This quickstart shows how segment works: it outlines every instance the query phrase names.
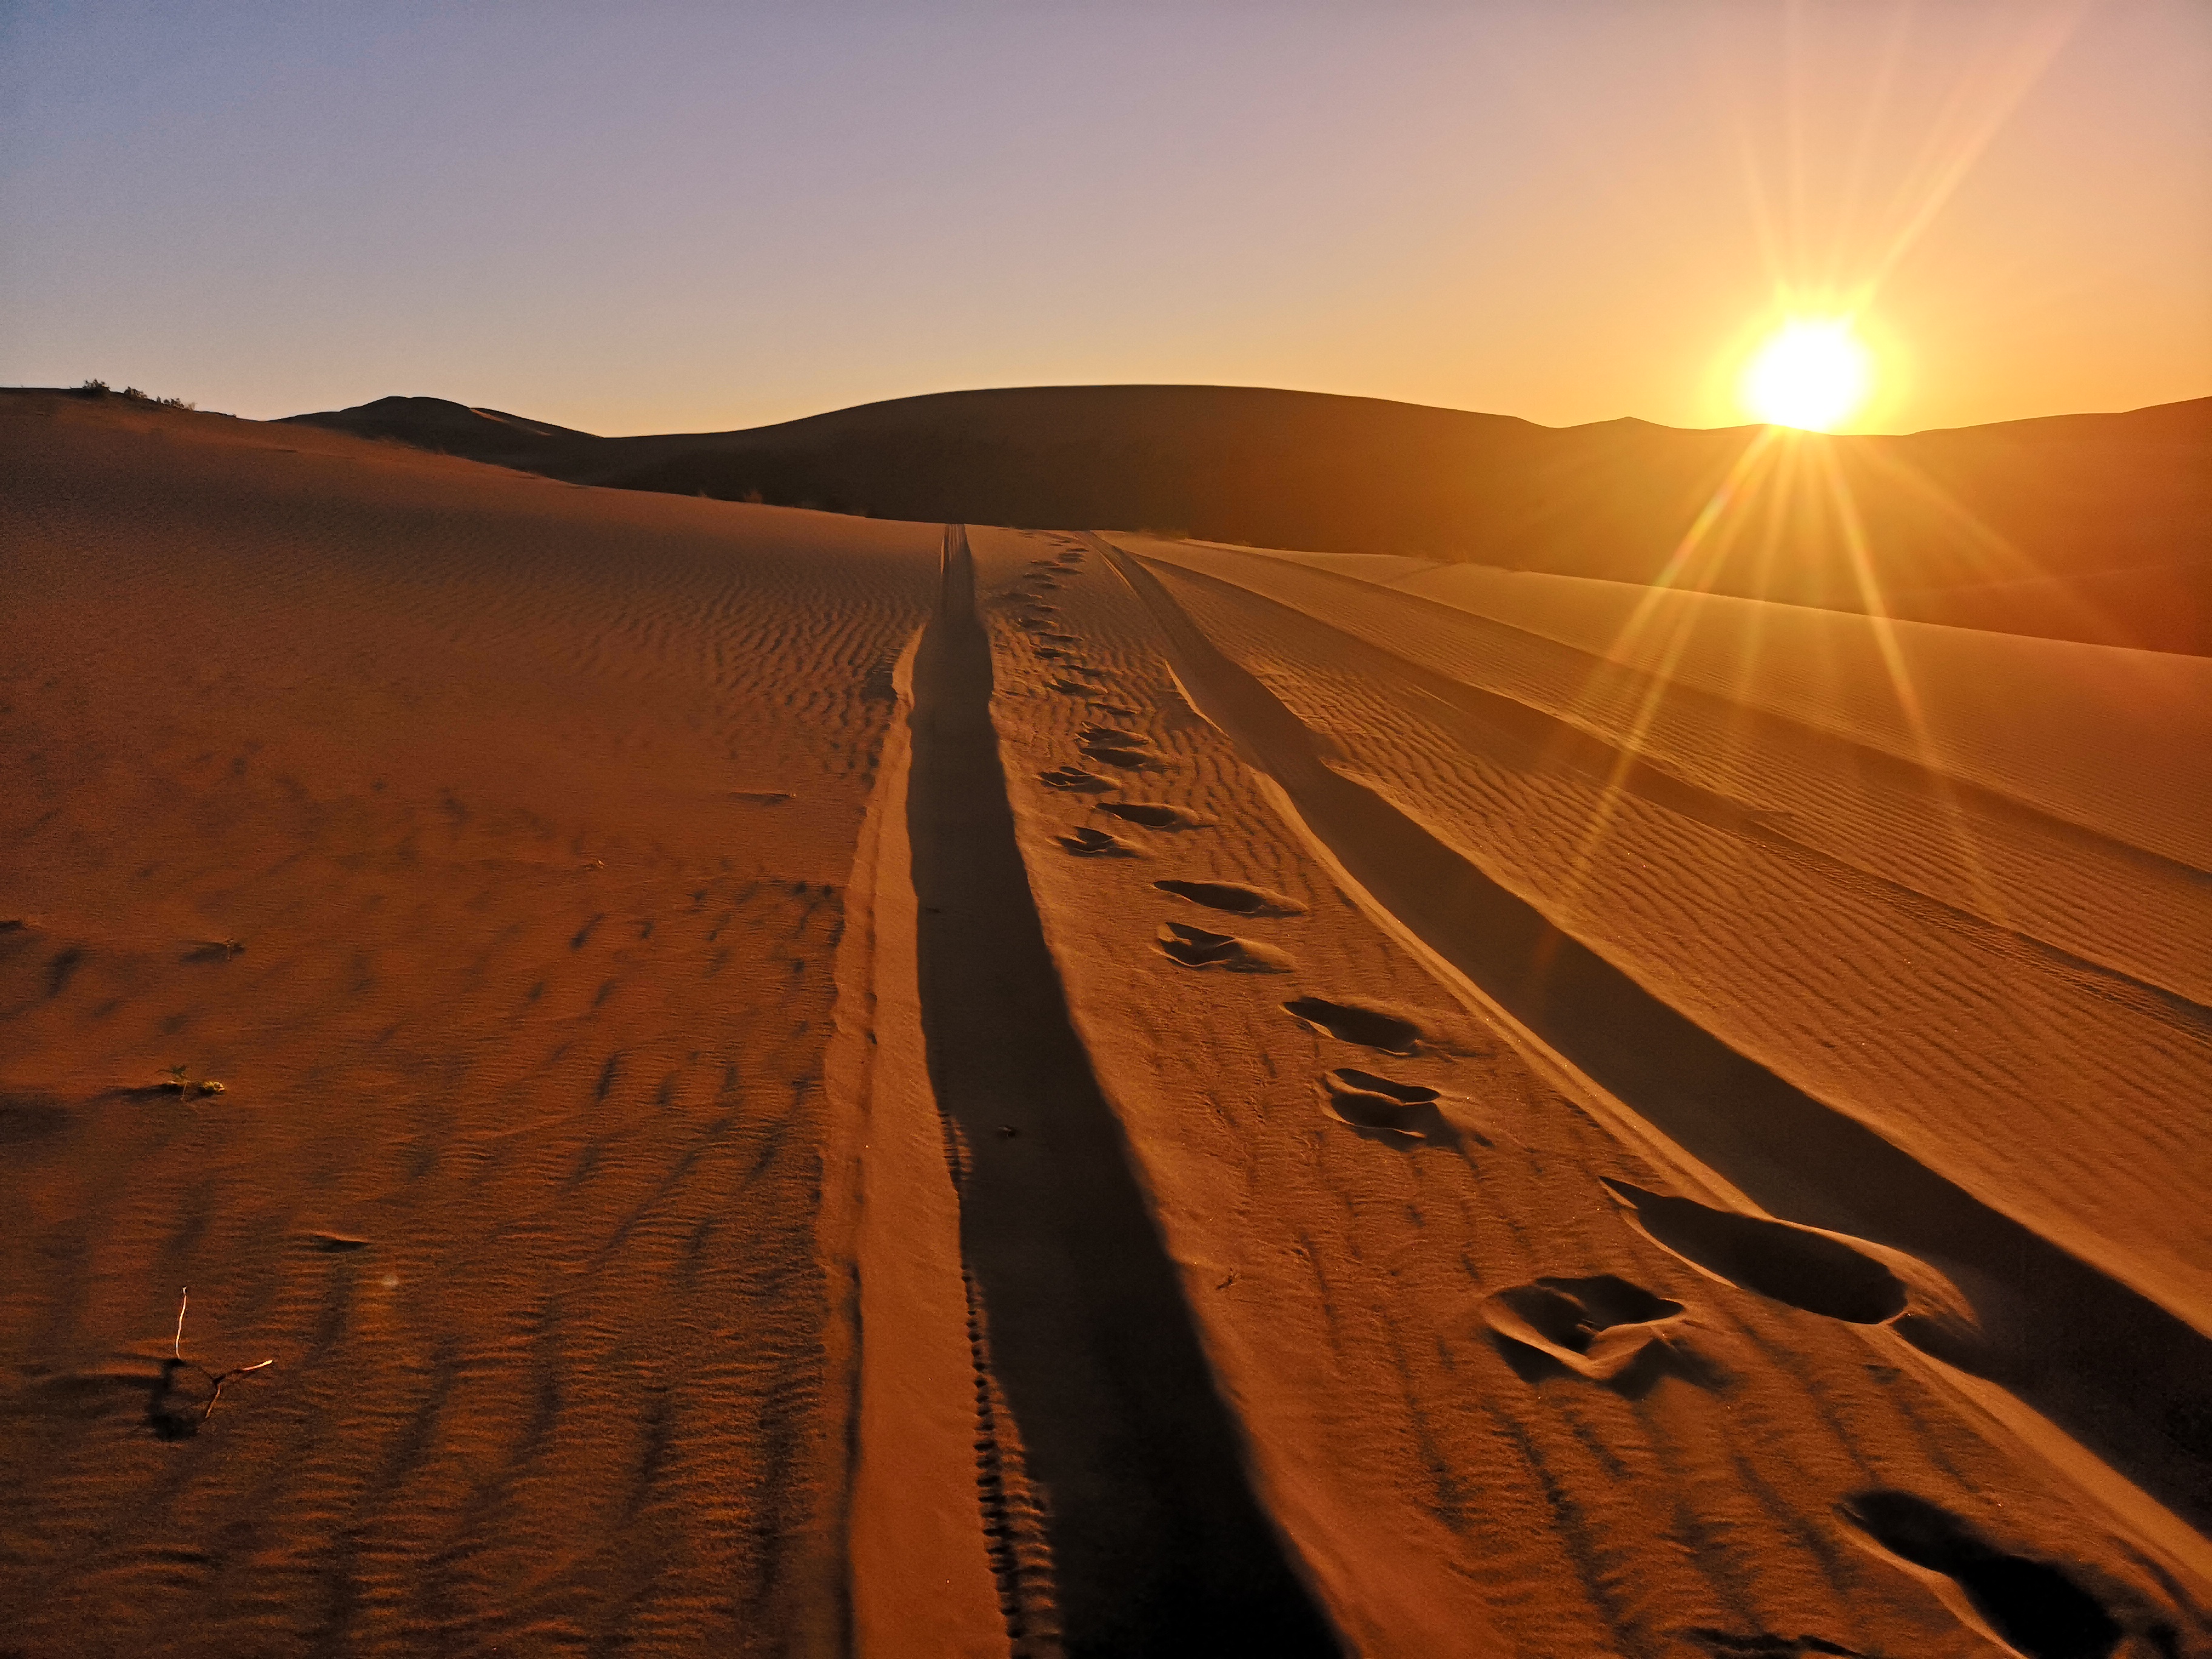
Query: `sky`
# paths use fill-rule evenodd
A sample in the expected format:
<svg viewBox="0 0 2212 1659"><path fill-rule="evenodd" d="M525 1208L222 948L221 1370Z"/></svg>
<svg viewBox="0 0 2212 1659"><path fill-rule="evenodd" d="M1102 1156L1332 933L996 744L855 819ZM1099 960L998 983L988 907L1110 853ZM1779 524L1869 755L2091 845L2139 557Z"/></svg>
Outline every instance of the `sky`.
<svg viewBox="0 0 2212 1659"><path fill-rule="evenodd" d="M362 3L0 3L0 384L76 384L89 375L254 417L339 407L393 393L441 396L603 433L729 429L909 394L987 386L1164 382L1273 386L1480 410L1559 426L1629 416L1685 427L1743 422L1741 366L1785 314L1850 315L1878 369L1854 429L1897 431L2151 404L2212 394L2212 4L2204 0L1065 0Z"/></svg>

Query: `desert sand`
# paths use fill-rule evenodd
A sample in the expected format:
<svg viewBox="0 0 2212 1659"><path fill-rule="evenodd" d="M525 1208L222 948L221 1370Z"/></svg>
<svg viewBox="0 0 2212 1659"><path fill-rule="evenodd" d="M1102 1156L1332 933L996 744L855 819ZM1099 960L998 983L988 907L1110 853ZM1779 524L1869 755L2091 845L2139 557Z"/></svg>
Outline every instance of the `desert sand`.
<svg viewBox="0 0 2212 1659"><path fill-rule="evenodd" d="M2088 642L2212 655L2212 398L2113 413L2051 416L1898 435L1781 435L1760 426L1686 430L1628 418L1552 428L1512 416L1282 389L1190 385L992 388L903 398L740 431L605 437L439 398L400 397L291 417L291 422L395 441L580 483L926 520L966 520L1045 529L1081 524L1176 527L1173 533L1267 547L1393 555L1698 591Z"/></svg>
<svg viewBox="0 0 2212 1659"><path fill-rule="evenodd" d="M1412 556L1264 550L1122 531L903 521L579 483L335 431L44 392L0 397L0 1054L3 1650L32 1655L579 1652L937 1655L2109 1656L2212 1654L2212 658Z"/></svg>

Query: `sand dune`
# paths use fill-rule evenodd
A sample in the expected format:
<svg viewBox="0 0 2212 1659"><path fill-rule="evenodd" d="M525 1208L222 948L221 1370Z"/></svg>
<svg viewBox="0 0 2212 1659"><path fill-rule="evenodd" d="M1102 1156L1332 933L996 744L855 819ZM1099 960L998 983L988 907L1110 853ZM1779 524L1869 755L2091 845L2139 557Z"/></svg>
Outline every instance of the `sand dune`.
<svg viewBox="0 0 2212 1659"><path fill-rule="evenodd" d="M966 520L1039 527L1073 524L1174 526L1177 533L1268 546L1403 555L1639 583L1660 579L1704 591L1862 612L1876 601L1889 615L2048 636L2212 655L2212 398L2111 415L2064 416L1897 436L1811 437L1750 427L1694 432L1626 419L1557 430L1499 416L1262 388L1137 386L1000 389L897 399L740 432L598 439L434 398L398 398L294 418L586 482L920 520Z"/></svg>
<svg viewBox="0 0 2212 1659"><path fill-rule="evenodd" d="M24 394L0 400L11 483L0 507L0 1099L7 1203L0 1585L13 1650L1158 1655L2148 1656L2212 1652L2212 1251L2196 1112L2212 1079L2203 660L1405 557L1267 553L1137 535L891 521L574 484L325 430ZM603 441L471 413L508 452Z"/></svg>
<svg viewBox="0 0 2212 1659"><path fill-rule="evenodd" d="M847 1295L819 1236L838 1221L828 1079L845 884L893 702L891 668L932 598L935 532L572 487L292 428L10 399L5 566L7 820L0 874L0 1080L7 1088L7 1486L19 1498L7 1541L8 1646L32 1653L551 1650L629 1640L675 1652L741 1646L777 1630L825 1651L842 1622ZM230 1390L201 1432L172 1443L149 1431L151 1397L183 1285L191 1285L188 1358L278 1361ZM177 1064L227 1090L185 1100L152 1087Z"/></svg>

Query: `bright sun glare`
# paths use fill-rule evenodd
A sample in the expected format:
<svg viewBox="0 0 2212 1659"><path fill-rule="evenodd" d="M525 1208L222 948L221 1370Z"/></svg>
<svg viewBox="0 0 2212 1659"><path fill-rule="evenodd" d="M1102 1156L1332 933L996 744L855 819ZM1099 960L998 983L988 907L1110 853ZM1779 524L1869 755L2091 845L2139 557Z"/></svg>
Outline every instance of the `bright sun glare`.
<svg viewBox="0 0 2212 1659"><path fill-rule="evenodd" d="M1832 430L1848 419L1865 400L1874 380L1872 355L1854 333L1850 319L1792 319L1785 322L1757 351L1746 368L1741 386L1742 403L1755 417L1770 423L1817 431Z"/></svg>

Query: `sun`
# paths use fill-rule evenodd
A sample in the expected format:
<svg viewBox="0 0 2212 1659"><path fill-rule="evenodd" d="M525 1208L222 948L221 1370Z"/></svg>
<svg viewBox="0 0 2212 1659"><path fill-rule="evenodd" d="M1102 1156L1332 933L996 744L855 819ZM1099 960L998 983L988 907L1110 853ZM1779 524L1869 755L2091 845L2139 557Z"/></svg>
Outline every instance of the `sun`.
<svg viewBox="0 0 2212 1659"><path fill-rule="evenodd" d="M1832 431L1848 420L1864 403L1874 385L1874 356L1855 333L1850 318L1790 318L1753 356L1743 374L1740 392L1744 407L1757 418L1772 424L1816 431Z"/></svg>

